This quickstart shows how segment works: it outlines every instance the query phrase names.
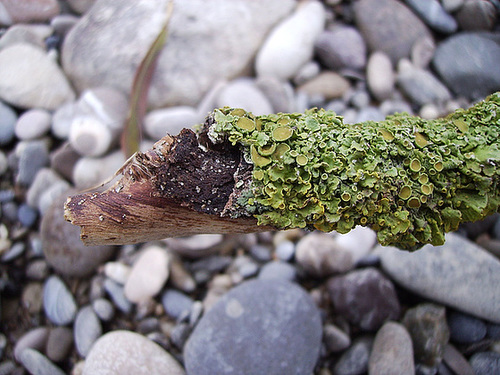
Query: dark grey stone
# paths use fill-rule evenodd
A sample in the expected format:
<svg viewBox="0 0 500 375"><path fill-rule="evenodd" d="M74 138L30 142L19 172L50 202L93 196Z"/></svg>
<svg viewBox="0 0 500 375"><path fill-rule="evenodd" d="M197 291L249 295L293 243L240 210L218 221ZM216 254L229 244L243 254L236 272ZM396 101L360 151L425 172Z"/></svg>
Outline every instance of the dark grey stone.
<svg viewBox="0 0 500 375"><path fill-rule="evenodd" d="M498 61L500 61L500 44L492 39L493 34L485 33L459 33L447 39L438 45L433 60L433 66L446 84L455 94L460 95L473 100L481 99L494 92L500 90L500 69L498 69Z"/></svg>
<svg viewBox="0 0 500 375"><path fill-rule="evenodd" d="M482 321L469 315L462 313L453 311L448 314L447 319L450 332L450 339L455 342L461 344L470 344L478 341L482 339L486 336L487 330L486 324Z"/></svg>
<svg viewBox="0 0 500 375"><path fill-rule="evenodd" d="M398 318L400 313L400 305L392 282L375 268L367 268L362 270L353 271L346 275L332 277L328 282L327 286L335 311L345 317L348 321L364 330L369 331L375 330L382 326L384 322Z"/></svg>
<svg viewBox="0 0 500 375"><path fill-rule="evenodd" d="M25 227L29 228L34 225L38 216L38 212L34 209L26 204L22 203L19 207L17 213L19 222Z"/></svg>
<svg viewBox="0 0 500 375"><path fill-rule="evenodd" d="M10 143L14 139L15 131L15 125L17 121L17 115L13 109L9 106L0 101L0 146L4 146Z"/></svg>
<svg viewBox="0 0 500 375"><path fill-rule="evenodd" d="M295 374L300 375L311 374L318 358L321 345L322 328L319 311L307 293L300 287L292 283L276 280L252 280L243 283L226 294L203 316L191 335L184 349L184 357L187 373L191 375L206 374L227 374L266 375Z"/></svg>

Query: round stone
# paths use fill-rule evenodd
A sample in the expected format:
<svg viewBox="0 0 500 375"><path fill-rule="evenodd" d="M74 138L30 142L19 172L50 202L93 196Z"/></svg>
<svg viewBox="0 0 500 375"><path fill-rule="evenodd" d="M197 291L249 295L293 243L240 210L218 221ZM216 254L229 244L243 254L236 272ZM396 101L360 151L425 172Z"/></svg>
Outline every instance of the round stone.
<svg viewBox="0 0 500 375"><path fill-rule="evenodd" d="M56 327L50 330L47 342L46 349L46 354L49 359L55 362L61 361L65 359L72 348L73 340L73 335L72 330L66 327Z"/></svg>
<svg viewBox="0 0 500 375"><path fill-rule="evenodd" d="M226 294L202 317L189 339L184 349L185 366L189 375L208 374L308 374L312 372L318 357L321 344L322 329L319 311L309 296L303 289L292 283L275 280L251 280L243 283Z"/></svg>
<svg viewBox="0 0 500 375"><path fill-rule="evenodd" d="M391 97L394 89L395 78L390 58L385 53L377 51L372 54L368 60L366 73L367 75L367 83L371 92L376 99L382 101Z"/></svg>
<svg viewBox="0 0 500 375"><path fill-rule="evenodd" d="M53 363L45 356L39 352L33 349L28 348L23 351L20 356L20 361L23 365L31 374L36 375L65 375L65 373L57 366Z"/></svg>
<svg viewBox="0 0 500 375"><path fill-rule="evenodd" d="M19 139L26 140L34 139L38 138L42 136L48 132L51 126L51 116L49 112L45 110L41 109L32 109L27 111L21 115L16 123L15 130L16 135Z"/></svg>
<svg viewBox="0 0 500 375"><path fill-rule="evenodd" d="M261 269L258 276L259 279L266 280L278 279L279 280L292 282L295 281L297 274L296 268L291 264L279 261L273 261L265 264Z"/></svg>
<svg viewBox="0 0 500 375"><path fill-rule="evenodd" d="M144 131L151 139L156 140L161 138L168 134L172 135L176 135L184 128L190 128L194 125L202 121L200 114L192 107L188 106L176 106L174 107L164 108L151 111L145 116L144 123Z"/></svg>
<svg viewBox="0 0 500 375"><path fill-rule="evenodd" d="M185 375L184 370L172 356L158 345L141 335L136 333L122 330L110 332L100 337L94 344L86 359L82 375L99 375L122 374L147 375Z"/></svg>
<svg viewBox="0 0 500 375"><path fill-rule="evenodd" d="M193 300L188 296L180 292L173 289L168 289L162 296L162 304L164 308L166 313L171 317L175 319L179 318L185 314L189 313L193 305Z"/></svg>
<svg viewBox="0 0 500 375"><path fill-rule="evenodd" d="M487 327L485 323L479 319L469 315L453 311L447 315L447 320L450 331L450 339L459 344L471 344L485 338L487 331Z"/></svg>

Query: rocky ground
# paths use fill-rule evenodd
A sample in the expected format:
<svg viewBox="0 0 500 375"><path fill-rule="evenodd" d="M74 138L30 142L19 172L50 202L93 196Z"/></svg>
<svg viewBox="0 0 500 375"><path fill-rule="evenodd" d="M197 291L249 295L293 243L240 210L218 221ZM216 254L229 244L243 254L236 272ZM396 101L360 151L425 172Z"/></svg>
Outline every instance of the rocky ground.
<svg viewBox="0 0 500 375"><path fill-rule="evenodd" d="M113 174L125 160L117 146L134 72L164 22L166 1L106 0L0 0L0 287L1 295L0 374L312 374L500 374L500 219L498 214L450 234L444 247L427 246L414 254L377 246L374 232L360 227L346 235L309 233L300 230L235 236L203 235L132 246L85 248L79 240L79 230L62 220L62 202L69 193L94 185ZM144 123L144 149L167 133L176 134L181 128L201 122L209 110L224 105L241 107L259 114L321 106L342 114L348 123L382 119L390 113L405 111L431 119L468 105L500 89L500 33L498 0L333 0L315 1L275 0L176 1L170 28L170 37L159 60L150 93L150 108Z"/></svg>

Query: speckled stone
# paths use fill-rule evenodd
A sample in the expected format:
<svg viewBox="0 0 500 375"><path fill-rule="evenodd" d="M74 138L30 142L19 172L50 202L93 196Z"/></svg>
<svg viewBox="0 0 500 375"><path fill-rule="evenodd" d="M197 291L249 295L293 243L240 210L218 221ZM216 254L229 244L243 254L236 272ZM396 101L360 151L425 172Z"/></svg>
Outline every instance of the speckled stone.
<svg viewBox="0 0 500 375"><path fill-rule="evenodd" d="M276 280L251 280L243 283L226 294L203 316L188 340L184 349L184 358L187 371L189 375L206 374L239 374L244 373L248 375L275 374L310 374L317 360L321 344L321 322L318 310L306 292L295 284Z"/></svg>
<svg viewBox="0 0 500 375"><path fill-rule="evenodd" d="M185 372L176 360L166 351L150 340L139 334L129 331L119 330L110 332L100 337L94 344L86 359L82 375L106 375L119 374L150 375L184 375Z"/></svg>

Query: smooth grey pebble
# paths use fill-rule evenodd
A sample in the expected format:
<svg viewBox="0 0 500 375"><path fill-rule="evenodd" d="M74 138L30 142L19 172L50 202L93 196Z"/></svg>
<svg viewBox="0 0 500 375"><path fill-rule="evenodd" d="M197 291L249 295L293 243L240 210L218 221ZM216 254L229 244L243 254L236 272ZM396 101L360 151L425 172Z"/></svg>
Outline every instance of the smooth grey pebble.
<svg viewBox="0 0 500 375"><path fill-rule="evenodd" d="M95 312L100 319L104 321L110 321L114 316L115 310L113 304L108 300L104 298L98 298L92 302L92 306Z"/></svg>
<svg viewBox="0 0 500 375"><path fill-rule="evenodd" d="M77 306L73 296L64 283L58 276L50 276L45 283L43 291L43 303L45 314L51 322L57 325L65 325L73 322L77 311Z"/></svg>
<svg viewBox="0 0 500 375"><path fill-rule="evenodd" d="M183 313L187 312L189 313L192 307L194 301L188 296L176 290L172 289L167 289L163 294L161 300L166 313L171 317L175 319L179 319Z"/></svg>
<svg viewBox="0 0 500 375"><path fill-rule="evenodd" d="M272 261L262 266L257 279L266 280L272 280L274 279L288 281L295 281L297 274L296 268L290 264L284 262L276 261Z"/></svg>
<svg viewBox="0 0 500 375"><path fill-rule="evenodd" d="M479 352L472 355L470 359L470 363L476 375L487 375L500 374L500 354L495 352Z"/></svg>
<svg viewBox="0 0 500 375"><path fill-rule="evenodd" d="M80 308L80 310L76 316L74 326L74 333L75 345L78 352L82 357L86 357L88 354L94 342L101 336L102 332L101 324L96 314L90 305Z"/></svg>
<svg viewBox="0 0 500 375"><path fill-rule="evenodd" d="M53 363L45 356L39 352L33 349L28 348L23 351L20 356L20 361L25 368L33 375L65 375L65 373L57 366Z"/></svg>
<svg viewBox="0 0 500 375"><path fill-rule="evenodd" d="M467 314L455 311L447 313L447 320L450 331L450 339L455 342L461 344L471 344L481 340L486 336L487 331L487 327L485 323L479 319Z"/></svg>
<svg viewBox="0 0 500 375"><path fill-rule="evenodd" d="M282 241L277 245L275 250L275 254L277 257L279 259L286 262L292 260L295 254L295 245L293 242L289 241Z"/></svg>
<svg viewBox="0 0 500 375"><path fill-rule="evenodd" d="M127 300L124 294L124 290L123 286L108 278L106 278L103 285L106 291L112 300L119 310L126 314L131 312L133 306L131 302Z"/></svg>

